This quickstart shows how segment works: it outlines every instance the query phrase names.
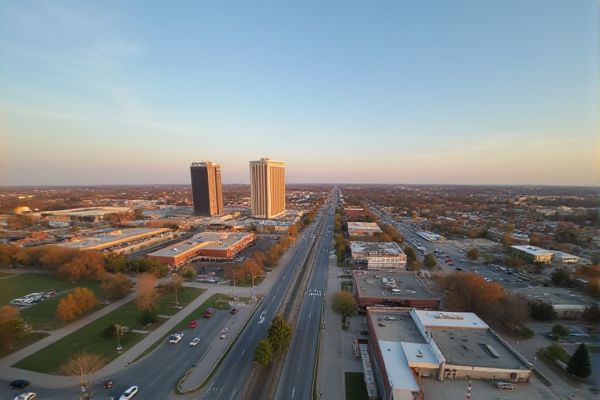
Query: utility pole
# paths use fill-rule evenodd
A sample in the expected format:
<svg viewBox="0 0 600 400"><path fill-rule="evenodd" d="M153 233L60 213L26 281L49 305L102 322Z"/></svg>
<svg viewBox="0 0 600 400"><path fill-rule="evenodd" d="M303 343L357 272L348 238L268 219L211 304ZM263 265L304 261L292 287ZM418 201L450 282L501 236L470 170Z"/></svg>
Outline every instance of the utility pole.
<svg viewBox="0 0 600 400"><path fill-rule="evenodd" d="M236 282L236 271L234 271L233 274L234 291L234 299L237 299Z"/></svg>

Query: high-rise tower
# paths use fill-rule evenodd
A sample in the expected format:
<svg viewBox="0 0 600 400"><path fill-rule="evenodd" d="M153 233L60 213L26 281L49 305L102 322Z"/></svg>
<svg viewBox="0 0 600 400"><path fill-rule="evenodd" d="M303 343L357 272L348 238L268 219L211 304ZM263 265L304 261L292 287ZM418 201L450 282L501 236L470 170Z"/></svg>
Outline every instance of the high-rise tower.
<svg viewBox="0 0 600 400"><path fill-rule="evenodd" d="M192 191L194 214L199 215L211 216L223 214L223 206L220 165L209 161L192 163L190 168L191 174Z"/></svg>
<svg viewBox="0 0 600 400"><path fill-rule="evenodd" d="M282 161L275 161L268 158L262 158L257 161L250 161L251 210L253 218L274 218L284 213L286 204L285 197L285 163Z"/></svg>

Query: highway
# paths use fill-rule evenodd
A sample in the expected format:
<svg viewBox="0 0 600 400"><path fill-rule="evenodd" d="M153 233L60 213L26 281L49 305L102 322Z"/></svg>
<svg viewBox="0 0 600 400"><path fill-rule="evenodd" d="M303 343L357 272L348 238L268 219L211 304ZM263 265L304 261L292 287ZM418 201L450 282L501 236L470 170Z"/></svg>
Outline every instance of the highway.
<svg viewBox="0 0 600 400"><path fill-rule="evenodd" d="M325 225L325 235L320 236L316 248L317 253L316 263L309 282L297 321L297 324L279 383L275 398L284 400L311 399L312 395L313 374L315 366L323 302L327 279L327 270L332 247L331 242L335 218L335 208L336 200L333 205L328 205L324 211ZM329 288L334 291L338 288Z"/></svg>
<svg viewBox="0 0 600 400"><path fill-rule="evenodd" d="M208 387L202 398L206 400L233 400L238 397L252 366L255 347L258 341L266 337L268 328L282 301L292 280L295 270L303 265L311 250L311 245L316 239L312 237L323 238L325 224L321 223L325 212L308 227L304 229L296 243L290 258L285 264L277 267L281 269L279 279L277 279L257 310L236 341L223 361Z"/></svg>

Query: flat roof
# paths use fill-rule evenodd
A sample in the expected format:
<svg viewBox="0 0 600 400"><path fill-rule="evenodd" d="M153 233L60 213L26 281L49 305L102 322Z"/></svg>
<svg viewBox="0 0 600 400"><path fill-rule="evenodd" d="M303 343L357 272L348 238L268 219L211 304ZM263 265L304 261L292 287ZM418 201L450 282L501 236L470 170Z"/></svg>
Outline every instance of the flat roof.
<svg viewBox="0 0 600 400"><path fill-rule="evenodd" d="M406 358L401 342L379 340L379 344L388 375L387 377L389 382L393 389L406 390L413 392L419 392L420 388Z"/></svg>
<svg viewBox="0 0 600 400"><path fill-rule="evenodd" d="M353 273L356 289L359 297L378 297L384 299L404 298L417 299L433 299L434 297L422 284L414 273L408 272L366 271L354 271Z"/></svg>
<svg viewBox="0 0 600 400"><path fill-rule="evenodd" d="M142 239L142 238L170 231L168 228L143 228L127 228L117 229L107 232L87 237L78 238L72 241L57 243L57 245L67 247L84 249L89 248L104 248L131 240Z"/></svg>
<svg viewBox="0 0 600 400"><path fill-rule="evenodd" d="M552 256L554 253L553 251L530 245L511 245L512 248L523 252L534 256L541 256L548 255Z"/></svg>
<svg viewBox="0 0 600 400"><path fill-rule="evenodd" d="M225 250L234 245L241 240L254 234L241 232L203 232L193 236L192 238L173 244L148 254L148 256L167 257L172 257L192 251L195 251L199 249L216 250Z"/></svg>
<svg viewBox="0 0 600 400"><path fill-rule="evenodd" d="M372 230L381 231L381 230L378 224L374 222L354 222L348 221L350 222L347 222L348 229Z"/></svg>
<svg viewBox="0 0 600 400"><path fill-rule="evenodd" d="M424 326L430 329L452 328L453 329L465 329L469 328L474 329L487 329L490 327L474 313L466 312L429 311L415 310L414 312Z"/></svg>
<svg viewBox="0 0 600 400"><path fill-rule="evenodd" d="M513 291L517 294L525 295L527 297L553 305L579 305L586 306L592 304L594 301L586 296L576 291L565 288L553 287L533 286L524 288L516 289Z"/></svg>
<svg viewBox="0 0 600 400"><path fill-rule="evenodd" d="M394 242L374 242L354 241L350 241L351 252L359 252L374 253L369 255L373 256L390 255L395 255L404 254L403 250L398 243Z"/></svg>
<svg viewBox="0 0 600 400"><path fill-rule="evenodd" d="M498 338L491 330L451 329L435 329L430 331L433 339L438 346L446 360L446 364L450 364L491 368L526 370L531 368L522 361L503 343Z"/></svg>
<svg viewBox="0 0 600 400"><path fill-rule="evenodd" d="M417 326L411 316L408 309L397 308L392 310L374 307L369 307L370 314L373 318L373 324L375 331L375 337L380 341L401 342L422 343L426 343Z"/></svg>
<svg viewBox="0 0 600 400"><path fill-rule="evenodd" d="M41 211L41 214L45 215L62 216L96 216L117 213L127 212L132 209L129 207L110 207L91 207L70 209L50 211Z"/></svg>

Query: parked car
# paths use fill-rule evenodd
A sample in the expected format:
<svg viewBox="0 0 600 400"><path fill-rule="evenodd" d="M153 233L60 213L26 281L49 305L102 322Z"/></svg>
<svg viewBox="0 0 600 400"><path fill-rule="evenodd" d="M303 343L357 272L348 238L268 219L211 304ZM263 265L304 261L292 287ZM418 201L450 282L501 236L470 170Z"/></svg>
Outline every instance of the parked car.
<svg viewBox="0 0 600 400"><path fill-rule="evenodd" d="M120 396L119 400L129 400L131 399L137 394L138 390L138 386L133 386L128 389Z"/></svg>
<svg viewBox="0 0 600 400"><path fill-rule="evenodd" d="M497 389L502 390L515 390L515 386L511 383L509 382L499 381L501 382L497 382Z"/></svg>
<svg viewBox="0 0 600 400"><path fill-rule="evenodd" d="M14 380L9 384L11 389L22 389L30 385L30 383L28 380L24 379L16 379L18 380Z"/></svg>
<svg viewBox="0 0 600 400"><path fill-rule="evenodd" d="M233 315L237 314L239 310L236 308L232 308L230 311L231 314Z"/></svg>
<svg viewBox="0 0 600 400"><path fill-rule="evenodd" d="M180 342L184 335L183 333L174 333L176 334L171 334L169 337L169 343L174 344L176 344Z"/></svg>
<svg viewBox="0 0 600 400"><path fill-rule="evenodd" d="M22 393L14 397L14 400L35 400L37 397L36 393L30 392L26 392L28 393Z"/></svg>
<svg viewBox="0 0 600 400"><path fill-rule="evenodd" d="M209 308L203 313L203 317L206 318L210 318L215 315L215 310L213 308Z"/></svg>
<svg viewBox="0 0 600 400"><path fill-rule="evenodd" d="M191 346L195 347L199 344L200 340L200 338L198 337L194 338L189 344Z"/></svg>

